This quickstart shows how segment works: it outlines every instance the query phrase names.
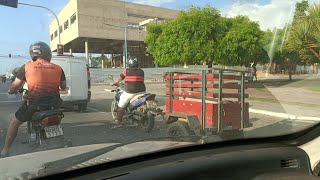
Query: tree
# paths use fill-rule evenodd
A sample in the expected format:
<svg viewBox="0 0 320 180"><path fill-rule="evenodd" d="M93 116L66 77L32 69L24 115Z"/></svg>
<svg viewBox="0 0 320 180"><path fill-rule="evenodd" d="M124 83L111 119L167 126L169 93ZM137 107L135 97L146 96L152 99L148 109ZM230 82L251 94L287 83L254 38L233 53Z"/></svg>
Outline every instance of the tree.
<svg viewBox="0 0 320 180"><path fill-rule="evenodd" d="M161 28L153 27L148 28L148 34L151 32L145 40L148 46L147 51L152 54L156 62L161 65L166 65L181 64L185 63L192 64L206 62L210 65L214 59L218 59L219 45L220 42L225 33L226 29L225 25L219 11L213 7L207 6L203 8L192 7L188 10L180 12L177 18L164 24Z"/></svg>
<svg viewBox="0 0 320 180"><path fill-rule="evenodd" d="M273 55L274 54L279 51L282 51L283 47L285 46L286 36L285 28L276 28L272 30L269 29L264 32L262 37L261 40L261 44L263 47L268 53L271 59Z"/></svg>
<svg viewBox="0 0 320 180"><path fill-rule="evenodd" d="M147 26L147 31L148 33L144 41L147 45L147 52L154 55L157 53L157 41L159 37L162 33L163 29L164 24L165 26L165 21L163 24L158 24L152 23Z"/></svg>
<svg viewBox="0 0 320 180"><path fill-rule="evenodd" d="M91 59L91 67L99 67L100 65L99 57L93 57L89 58Z"/></svg>
<svg viewBox="0 0 320 180"><path fill-rule="evenodd" d="M104 67L101 68L103 68L107 66L111 66L111 62L110 59L109 59L103 54L99 57L91 57L91 66L94 67L101 67L102 65L102 60L103 62Z"/></svg>
<svg viewBox="0 0 320 180"><path fill-rule="evenodd" d="M259 25L255 22L250 21L248 17L240 16L233 18L223 18L218 10L212 7L208 6L203 8L199 8L193 7L186 11L182 11L176 19L171 21L168 21L161 25L152 24L147 27L148 34L145 40L147 47L147 51L152 54L156 62L161 65L166 65L181 64L185 63L190 64L197 64L205 62L211 67L212 62L218 63L224 65L241 65L248 64L253 61L258 62L266 62L268 58L265 50L261 47L260 42L263 33L260 29ZM258 56L260 58L254 58Z"/></svg>
<svg viewBox="0 0 320 180"><path fill-rule="evenodd" d="M306 0L304 0L300 2L297 2L295 6L294 19L293 23L295 23L299 18L304 17L306 16L306 12L309 7L308 1Z"/></svg>
<svg viewBox="0 0 320 180"><path fill-rule="evenodd" d="M103 54L99 57L99 60L101 65L100 65L101 67L103 63L103 67L101 68L110 67L111 67L111 60L108 58Z"/></svg>
<svg viewBox="0 0 320 180"><path fill-rule="evenodd" d="M293 51L289 51L289 50L285 48L281 51L277 51L274 56L274 62L279 65L285 70L287 70L289 76L289 80L292 80L292 76L294 70L295 72L295 67L298 65L302 65L303 63L300 56L299 57L299 53Z"/></svg>
<svg viewBox="0 0 320 180"><path fill-rule="evenodd" d="M237 16L226 21L226 22L230 21L229 30L226 34L222 39L220 45L220 57L218 61L219 64L232 66L239 65L247 65L255 60L255 63L261 62L265 63L268 58L266 51L264 51L261 45L260 41L262 37L263 33L260 29L258 23L251 21L248 17L244 16Z"/></svg>
<svg viewBox="0 0 320 180"><path fill-rule="evenodd" d="M289 37L287 46L289 51L294 52L292 51L298 52L300 56L304 61L308 61L309 63L320 62L320 8L320 4L316 4L309 8L306 14L305 11L295 14L300 14L300 16L297 15L293 22ZM298 10L297 8L303 5L298 6L298 2L296 6L296 11ZM307 6L303 6L304 8ZM302 11L301 9L298 11Z"/></svg>

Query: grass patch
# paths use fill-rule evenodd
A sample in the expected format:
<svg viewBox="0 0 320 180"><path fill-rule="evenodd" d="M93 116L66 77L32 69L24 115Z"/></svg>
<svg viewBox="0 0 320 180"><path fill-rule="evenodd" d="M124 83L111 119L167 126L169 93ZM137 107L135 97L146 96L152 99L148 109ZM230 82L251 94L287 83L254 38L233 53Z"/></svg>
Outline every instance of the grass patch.
<svg viewBox="0 0 320 180"><path fill-rule="evenodd" d="M263 87L256 87L255 90L262 92L269 92L269 90L267 88Z"/></svg>
<svg viewBox="0 0 320 180"><path fill-rule="evenodd" d="M320 85L318 86L309 86L303 88L306 90L318 92L320 92Z"/></svg>
<svg viewBox="0 0 320 180"><path fill-rule="evenodd" d="M263 102L276 103L283 104L292 105L304 107L319 107L320 109L320 105L316 104L312 104L299 102L283 101L279 101L275 99L264 98L250 97L247 99L250 100Z"/></svg>

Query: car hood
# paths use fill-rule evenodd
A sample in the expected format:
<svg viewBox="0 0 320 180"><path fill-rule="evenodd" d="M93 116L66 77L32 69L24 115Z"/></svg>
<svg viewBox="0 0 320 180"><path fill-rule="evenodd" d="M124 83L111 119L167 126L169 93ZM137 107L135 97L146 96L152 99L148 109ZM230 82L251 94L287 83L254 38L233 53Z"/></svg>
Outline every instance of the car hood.
<svg viewBox="0 0 320 180"><path fill-rule="evenodd" d="M88 145L51 150L32 153L14 156L6 158L0 159L0 179L8 179L17 177L20 178L27 178L74 169L111 161L144 154L157 151L185 146L193 145L195 143L186 142L164 141L145 141L141 142L137 142L128 144L113 143L99 144Z"/></svg>

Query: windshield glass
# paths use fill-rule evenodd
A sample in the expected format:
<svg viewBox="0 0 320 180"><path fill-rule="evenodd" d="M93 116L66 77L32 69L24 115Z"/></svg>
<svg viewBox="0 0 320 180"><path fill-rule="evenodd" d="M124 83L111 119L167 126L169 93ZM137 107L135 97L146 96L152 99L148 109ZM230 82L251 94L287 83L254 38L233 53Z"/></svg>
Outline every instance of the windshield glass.
<svg viewBox="0 0 320 180"><path fill-rule="evenodd" d="M128 0L124 1L108 0L76 0L44 1L14 0L16 1L0 1L0 13L2 25L0 39L0 146L1 150L0 169L0 177L10 177L25 172L36 174L43 168L51 169L45 173L64 171L95 158L109 161L165 149L236 139L277 136L301 131L320 122L320 41L320 1L264 0L190 1L180 0ZM21 166L7 164L13 161L22 163ZM121 153L107 153L116 150ZM47 166L52 161L54 165Z"/></svg>

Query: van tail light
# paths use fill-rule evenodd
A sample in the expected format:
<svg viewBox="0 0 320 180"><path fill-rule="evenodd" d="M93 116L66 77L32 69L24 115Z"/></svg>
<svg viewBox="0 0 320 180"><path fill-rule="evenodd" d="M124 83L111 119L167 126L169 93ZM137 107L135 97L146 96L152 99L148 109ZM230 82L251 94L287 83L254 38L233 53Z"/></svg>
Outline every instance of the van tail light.
<svg viewBox="0 0 320 180"><path fill-rule="evenodd" d="M89 78L90 76L90 71L88 67L87 69L87 74Z"/></svg>
<svg viewBox="0 0 320 180"><path fill-rule="evenodd" d="M90 71L88 67L87 68L88 83L88 88L90 89L91 88L91 84Z"/></svg>
<svg viewBox="0 0 320 180"><path fill-rule="evenodd" d="M43 118L40 122L41 125L45 126L49 126L61 124L60 123L63 117L64 116L59 115L53 115L55 116L50 116Z"/></svg>

